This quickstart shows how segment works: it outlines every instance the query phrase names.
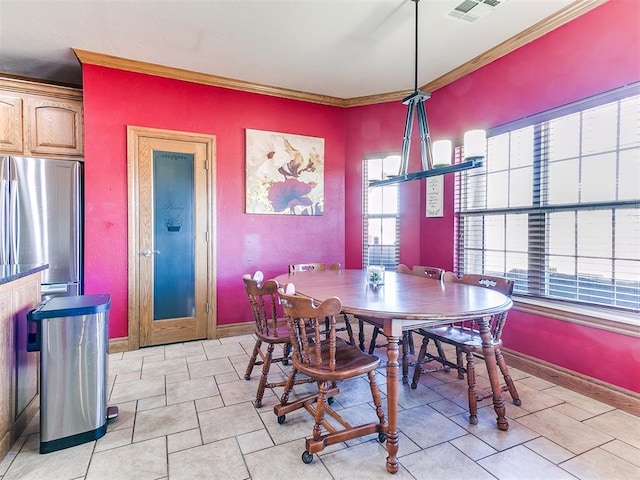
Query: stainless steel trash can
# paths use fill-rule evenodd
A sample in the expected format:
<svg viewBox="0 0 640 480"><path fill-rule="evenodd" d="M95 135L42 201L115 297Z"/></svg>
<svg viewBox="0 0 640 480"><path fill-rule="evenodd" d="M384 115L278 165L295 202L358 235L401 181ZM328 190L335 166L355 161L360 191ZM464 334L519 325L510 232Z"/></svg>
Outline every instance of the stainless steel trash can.
<svg viewBox="0 0 640 480"><path fill-rule="evenodd" d="M28 328L27 351L40 351L40 453L48 453L98 439L106 433L108 415L114 416L107 408L108 316L111 296L105 294L64 297L56 297L42 303L27 314Z"/></svg>

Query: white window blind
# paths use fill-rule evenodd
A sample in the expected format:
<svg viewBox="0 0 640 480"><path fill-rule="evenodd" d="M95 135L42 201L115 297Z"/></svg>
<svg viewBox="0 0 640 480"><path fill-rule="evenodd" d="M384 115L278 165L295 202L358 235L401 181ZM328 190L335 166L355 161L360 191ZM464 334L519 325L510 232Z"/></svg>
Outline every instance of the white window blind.
<svg viewBox="0 0 640 480"><path fill-rule="evenodd" d="M504 275L516 280L515 294L640 311L640 84L633 85L497 128L489 132L487 157L484 168L458 173L456 181L456 271Z"/></svg>
<svg viewBox="0 0 640 480"><path fill-rule="evenodd" d="M363 266L374 265L380 265L389 270L395 270L399 261L399 190L397 185L369 187L369 181L385 179L392 175L397 175L400 165L400 157L398 153L367 156L363 161Z"/></svg>

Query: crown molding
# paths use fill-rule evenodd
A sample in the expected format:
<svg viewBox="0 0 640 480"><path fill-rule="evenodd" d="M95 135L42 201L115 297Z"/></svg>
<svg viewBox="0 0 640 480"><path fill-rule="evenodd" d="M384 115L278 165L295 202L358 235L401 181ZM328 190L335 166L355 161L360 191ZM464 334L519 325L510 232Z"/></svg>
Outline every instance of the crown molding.
<svg viewBox="0 0 640 480"><path fill-rule="evenodd" d="M384 93L347 99L289 89L192 71L92 52L73 48L74 53L81 63L102 66L218 87L271 96L345 108L397 101L409 94L411 90ZM481 68L603 4L610 0L576 0L559 11L462 65L421 87L422 91L432 92L449 84Z"/></svg>
<svg viewBox="0 0 640 480"><path fill-rule="evenodd" d="M606 3L610 0L576 0L554 14L544 19L525 30L453 70L421 87L421 91L432 92L449 84L477 70L527 44L564 25L597 7Z"/></svg>

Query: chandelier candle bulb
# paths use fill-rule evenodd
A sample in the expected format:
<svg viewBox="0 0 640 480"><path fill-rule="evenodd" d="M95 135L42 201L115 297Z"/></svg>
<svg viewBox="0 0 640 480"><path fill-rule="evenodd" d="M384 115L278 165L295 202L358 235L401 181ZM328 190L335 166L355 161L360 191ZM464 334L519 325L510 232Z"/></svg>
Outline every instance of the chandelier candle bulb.
<svg viewBox="0 0 640 480"><path fill-rule="evenodd" d="M464 151L465 159L480 158L485 157L486 151L486 134L485 130L472 130L464 133Z"/></svg>
<svg viewBox="0 0 640 480"><path fill-rule="evenodd" d="M449 140L439 140L434 142L432 147L433 153L433 168L448 166L451 164L452 152L452 142Z"/></svg>

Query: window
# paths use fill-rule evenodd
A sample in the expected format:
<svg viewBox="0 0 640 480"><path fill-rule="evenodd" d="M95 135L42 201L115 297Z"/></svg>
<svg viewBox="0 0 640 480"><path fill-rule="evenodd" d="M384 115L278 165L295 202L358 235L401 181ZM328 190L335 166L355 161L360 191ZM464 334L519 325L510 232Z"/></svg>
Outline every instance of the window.
<svg viewBox="0 0 640 480"><path fill-rule="evenodd" d="M370 181L384 179L391 175L397 175L400 165L400 156L396 154L370 156L364 159L363 164L363 266L374 265L381 265L390 270L395 270L399 261L399 191L397 185L373 187L368 186Z"/></svg>
<svg viewBox="0 0 640 480"><path fill-rule="evenodd" d="M505 275L516 280L514 294L541 298L620 308L635 312L640 310L640 84L636 84L501 127L489 132L486 167L458 174L456 182L456 271Z"/></svg>

